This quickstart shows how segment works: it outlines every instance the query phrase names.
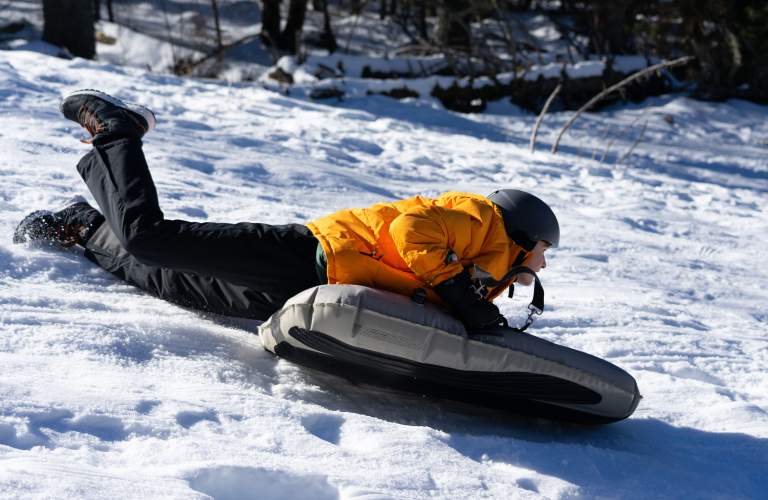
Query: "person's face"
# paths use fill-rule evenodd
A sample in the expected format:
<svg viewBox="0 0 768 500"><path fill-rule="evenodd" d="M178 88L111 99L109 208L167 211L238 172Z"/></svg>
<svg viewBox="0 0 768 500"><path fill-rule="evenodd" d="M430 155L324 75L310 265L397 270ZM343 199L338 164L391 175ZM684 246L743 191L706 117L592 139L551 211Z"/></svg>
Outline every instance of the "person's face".
<svg viewBox="0 0 768 500"><path fill-rule="evenodd" d="M546 262L545 253L550 244L541 239L534 248L532 252L533 256L527 267L538 273L542 269L546 268ZM528 274L522 274L518 276L516 283L526 286L532 284L534 277Z"/></svg>

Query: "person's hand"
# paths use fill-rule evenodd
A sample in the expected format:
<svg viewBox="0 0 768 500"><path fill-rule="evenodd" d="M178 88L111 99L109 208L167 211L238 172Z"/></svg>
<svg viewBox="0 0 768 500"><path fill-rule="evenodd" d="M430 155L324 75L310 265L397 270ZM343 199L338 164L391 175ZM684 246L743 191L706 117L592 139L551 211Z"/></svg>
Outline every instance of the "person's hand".
<svg viewBox="0 0 768 500"><path fill-rule="evenodd" d="M452 306L457 315L468 331L476 330L491 326L495 326L503 321L503 317L500 313L498 307L486 299L476 290L468 270L464 269L462 273L438 285L435 290L439 297Z"/></svg>

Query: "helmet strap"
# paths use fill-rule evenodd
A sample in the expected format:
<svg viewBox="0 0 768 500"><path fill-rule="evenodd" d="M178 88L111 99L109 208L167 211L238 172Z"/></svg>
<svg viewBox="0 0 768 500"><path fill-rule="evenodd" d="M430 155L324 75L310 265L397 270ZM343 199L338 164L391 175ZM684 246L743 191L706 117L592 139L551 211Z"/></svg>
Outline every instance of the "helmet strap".
<svg viewBox="0 0 768 500"><path fill-rule="evenodd" d="M529 313L525 325L520 328L512 328L513 330L521 332L525 331L533 322L533 318L534 314L539 315L544 311L544 291L540 281L536 273L531 269L525 266L516 266L511 269L499 280L495 280L491 274L474 265L472 276L473 279L477 279L480 284L485 287L490 288L497 286L520 274L528 274L533 276L535 281L534 286L534 292L532 301L528 306Z"/></svg>

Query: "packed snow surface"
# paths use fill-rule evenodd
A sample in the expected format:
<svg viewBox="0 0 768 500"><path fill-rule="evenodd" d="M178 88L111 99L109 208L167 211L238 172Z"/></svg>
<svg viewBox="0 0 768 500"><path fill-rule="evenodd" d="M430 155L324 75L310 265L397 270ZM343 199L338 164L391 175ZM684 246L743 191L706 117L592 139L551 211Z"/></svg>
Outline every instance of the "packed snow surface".
<svg viewBox="0 0 768 500"><path fill-rule="evenodd" d="M25 51L0 52L0 496L4 498L365 499L768 498L768 145L768 108L743 102L703 103L678 95L586 114L567 133L556 156L547 151L570 112L548 115L539 133L538 151L531 156L527 143L535 117L505 102L491 103L483 115L451 114L432 100L397 101L380 95L316 102L251 85L187 80L78 59L69 61ZM499 187L524 188L550 203L562 226L561 248L551 250L541 275L547 294L547 309L531 331L538 336L608 359L635 376L644 398L631 419L596 427L557 424L362 385L292 365L264 351L253 323L208 315L171 305L126 285L84 259L81 251L10 243L15 225L32 210L52 207L73 194L89 195L74 166L90 146L78 142L87 132L59 116L58 103L65 93L93 87L154 109L159 125L143 142L166 216L199 221L305 222L340 209L456 190L486 194ZM521 323L532 291L518 286L516 297L497 302L512 323ZM647 113L612 146L603 165L590 157L609 124L604 145L649 105ZM610 167L634 143L645 120L649 123L642 142L618 167Z"/></svg>

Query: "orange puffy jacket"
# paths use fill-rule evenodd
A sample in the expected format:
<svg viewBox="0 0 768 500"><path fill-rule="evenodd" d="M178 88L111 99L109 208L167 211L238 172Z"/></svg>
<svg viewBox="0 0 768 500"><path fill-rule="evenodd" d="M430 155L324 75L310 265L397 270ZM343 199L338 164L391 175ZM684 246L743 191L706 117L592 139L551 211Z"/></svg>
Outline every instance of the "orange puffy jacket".
<svg viewBox="0 0 768 500"><path fill-rule="evenodd" d="M533 256L508 238L500 211L491 201L482 196L452 191L433 199L416 197L392 203L379 203L367 209L351 209L339 211L306 224L319 240L326 255L328 284L357 284L410 296L414 287L423 287L427 292L431 303L444 304L431 288L460 273L465 266L476 265L499 279L514 265L526 265ZM488 297L490 301L511 284L511 280L492 289ZM450 251L458 258L451 262Z"/></svg>

